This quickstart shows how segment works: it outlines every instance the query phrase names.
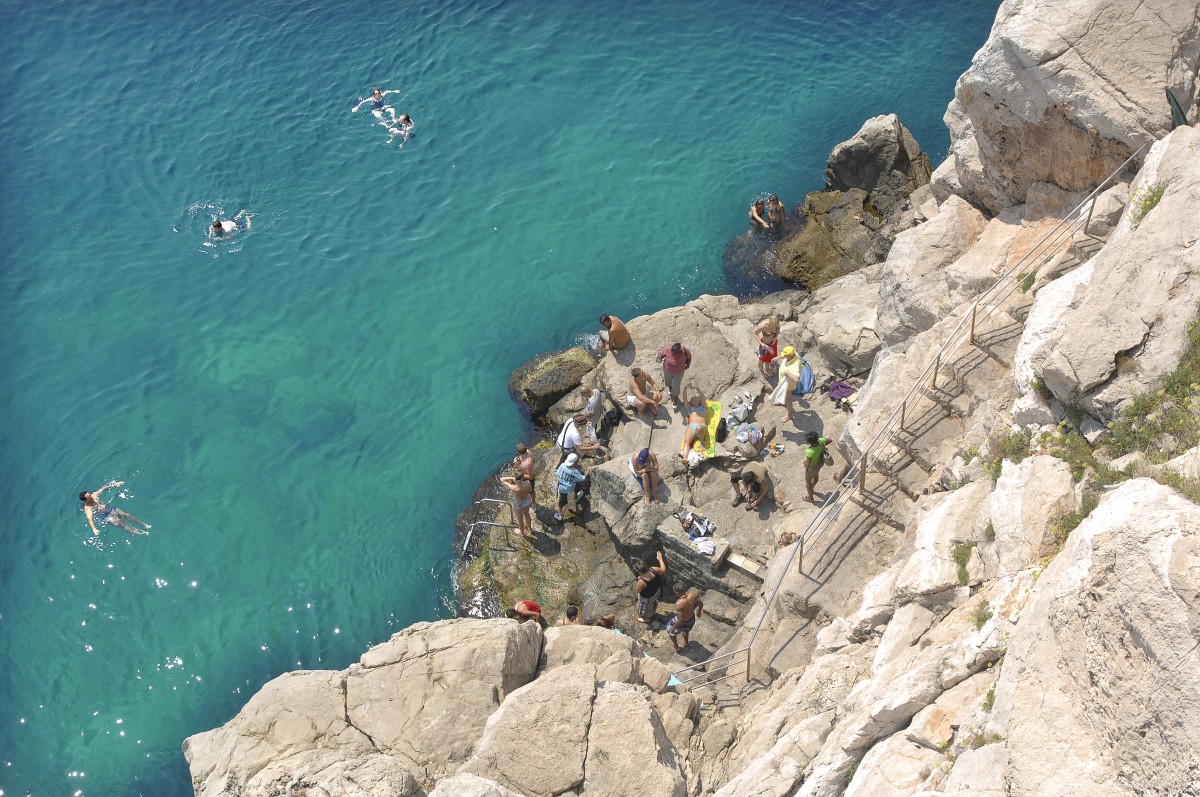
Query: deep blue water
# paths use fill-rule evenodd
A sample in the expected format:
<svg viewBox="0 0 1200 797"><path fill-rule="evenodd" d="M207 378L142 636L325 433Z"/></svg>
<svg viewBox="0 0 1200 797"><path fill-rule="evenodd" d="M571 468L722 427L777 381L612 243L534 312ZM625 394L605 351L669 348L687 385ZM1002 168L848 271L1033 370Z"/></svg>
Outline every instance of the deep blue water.
<svg viewBox="0 0 1200 797"><path fill-rule="evenodd" d="M724 289L720 255L755 193L773 190L790 204L821 184L827 151L876 113L897 112L938 163L948 143L941 117L959 75L991 26L995 0L745 4L673 0L647 5L615 2L219 3L18 2L6 5L0 108L3 261L0 277L3 552L0 568L0 793L190 795L182 738L227 721L264 681L291 668L341 668L406 624L449 615L453 517L526 430L504 387L508 372L534 353L571 344L605 311L627 318ZM113 478L128 483L115 504L154 525L145 538L109 527L93 539L76 496ZM416 119L417 135L400 150L368 113L349 110L373 85L402 92L387 99ZM214 213L256 212L251 231L213 245L203 234Z"/></svg>

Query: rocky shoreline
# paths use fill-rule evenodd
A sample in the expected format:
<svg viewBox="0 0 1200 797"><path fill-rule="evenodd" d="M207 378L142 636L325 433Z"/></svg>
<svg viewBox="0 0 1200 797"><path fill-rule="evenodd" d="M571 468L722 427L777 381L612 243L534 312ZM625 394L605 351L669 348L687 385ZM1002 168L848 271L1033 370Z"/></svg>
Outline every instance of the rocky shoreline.
<svg viewBox="0 0 1200 797"><path fill-rule="evenodd" d="M417 624L371 650L347 670L290 673L270 682L225 726L187 739L184 747L197 795L624 795L671 795L850 797L1049 795L1179 795L1200 793L1200 374L1200 128L1173 127L1162 85L1194 116L1200 63L1200 14L1181 3L1084 0L1067 11L1042 0L1006 2L946 113L953 148L925 187L911 185L924 170L899 132L881 183L910 190L905 201L847 183L839 198L813 197L807 226L778 251L833 253L809 287L748 300L712 295L626 322L634 344L592 366L574 352L528 369L550 398L531 405L553 425L579 408L576 379L621 402L633 365L657 374L654 353L677 339L693 350L688 378L726 411L749 394L760 443L726 439L711 458L690 469L678 457L686 428L676 410L619 424L577 517L559 525L540 510L532 544L498 526L475 526L478 554L460 576L465 596L495 584L495 596L471 609L488 615L517 597L536 597L550 614L575 603L589 616L614 613L623 632L474 618ZM781 340L803 351L822 381L841 376L861 388L851 414L819 390L798 406L794 423L766 398L750 330L770 313L781 317ZM675 655L660 626L635 622L630 560L665 551L670 577L703 589L705 606L689 650ZM799 559L791 558L819 510L802 500L804 431L835 439L836 467L858 462L929 367L940 378L904 405L904 422L869 454L864 486L844 485ZM752 511L731 504L730 474L757 460L783 494ZM1012 269L1011 285L972 329L972 343L934 358L951 332L971 316L972 301ZM656 451L664 483L658 501L646 506L626 462L643 445ZM682 686L671 673L747 646L750 667ZM717 522L714 557L699 553L672 514L693 508ZM538 502L553 507L555 448L537 446ZM820 238L836 225L851 226L854 245L823 246ZM1133 161L1080 212L1075 208L1131 155ZM1026 264L1027 253L1065 228L1062 244ZM490 479L477 495L506 497ZM899 129L883 116L863 130ZM835 488L827 470L816 492Z"/></svg>

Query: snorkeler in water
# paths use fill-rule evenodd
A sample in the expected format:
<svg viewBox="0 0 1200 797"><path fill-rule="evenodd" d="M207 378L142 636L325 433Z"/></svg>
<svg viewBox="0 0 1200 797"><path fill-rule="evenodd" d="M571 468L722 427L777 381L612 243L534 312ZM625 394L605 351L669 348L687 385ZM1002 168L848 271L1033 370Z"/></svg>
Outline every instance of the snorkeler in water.
<svg viewBox="0 0 1200 797"><path fill-rule="evenodd" d="M251 218L256 214L251 214L243 209L234 216L223 220L215 219L209 229L209 237L219 237L227 233L236 232L240 230L249 230L251 227Z"/></svg>
<svg viewBox="0 0 1200 797"><path fill-rule="evenodd" d="M91 492L84 491L78 495L83 504L83 509L94 536L101 534L96 522L102 526L107 525L115 525L132 534L147 535L151 525L119 509L109 506L98 498L105 490L123 485L124 481L112 481L96 490ZM136 528L135 523L145 528Z"/></svg>
<svg viewBox="0 0 1200 797"><path fill-rule="evenodd" d="M402 93L398 90L392 90L382 91L377 87L372 89L370 96L366 98L359 97L359 103L352 108L352 112L357 112L361 106L367 103L371 103L370 108L373 115L383 123L385 112L389 114L391 122L395 122L397 118L395 110L393 107L385 103L384 98L390 94L397 94Z"/></svg>

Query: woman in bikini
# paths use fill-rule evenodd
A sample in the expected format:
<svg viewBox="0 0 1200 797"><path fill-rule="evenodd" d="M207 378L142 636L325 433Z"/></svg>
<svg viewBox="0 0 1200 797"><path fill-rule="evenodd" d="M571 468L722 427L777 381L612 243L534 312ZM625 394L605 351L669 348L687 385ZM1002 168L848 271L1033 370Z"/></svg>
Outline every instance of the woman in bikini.
<svg viewBox="0 0 1200 797"><path fill-rule="evenodd" d="M707 433L707 400L701 391L693 384L689 383L685 388L683 397L688 414L683 444L680 457L686 460L687 453L692 450L693 445L699 436ZM688 394L694 392L693 396Z"/></svg>
<svg viewBox="0 0 1200 797"><path fill-rule="evenodd" d="M533 485L519 471L516 478L508 476L501 477L500 481L513 493L512 504L517 520L519 530L522 536L532 538L532 526L531 509L533 505Z"/></svg>
<svg viewBox="0 0 1200 797"><path fill-rule="evenodd" d="M396 120L396 113L393 107L385 103L384 99L387 95L402 93L398 90L392 90L382 91L377 87L372 89L370 96L366 98L359 97L360 102L352 108L352 112L357 112L361 106L367 103L371 103L370 109L375 118L382 122L384 118L384 111L389 112L393 124Z"/></svg>
<svg viewBox="0 0 1200 797"><path fill-rule="evenodd" d="M763 381L769 384L770 378L770 366L778 356L778 337L780 329L780 317L773 313L753 329L752 333L756 346L760 376Z"/></svg>
<svg viewBox="0 0 1200 797"><path fill-rule="evenodd" d="M767 208L767 220L769 224L769 231L771 235L777 238L782 236L785 218L785 209L783 203L778 199L776 195L772 194L768 197Z"/></svg>
<svg viewBox="0 0 1200 797"><path fill-rule="evenodd" d="M752 226L752 230L756 232L769 232L770 226L765 217L767 212L766 205L766 201L758 198L750 208L748 215Z"/></svg>

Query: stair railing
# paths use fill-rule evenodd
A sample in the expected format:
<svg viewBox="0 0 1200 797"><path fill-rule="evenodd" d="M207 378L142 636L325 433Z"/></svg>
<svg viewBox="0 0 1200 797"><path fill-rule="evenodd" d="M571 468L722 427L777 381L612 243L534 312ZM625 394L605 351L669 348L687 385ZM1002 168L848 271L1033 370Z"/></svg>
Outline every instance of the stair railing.
<svg viewBox="0 0 1200 797"><path fill-rule="evenodd" d="M832 525L855 492L864 493L871 452L892 435L894 428L905 429L907 408L929 387L936 389L938 375L944 361L948 363L964 342L976 345L976 325L989 318L1015 290L1039 268L1065 249L1080 228L1086 235L1098 196L1149 146L1149 142L1140 147L1131 155L1022 257L1002 273L974 302L935 354L912 387L819 507L818 511L792 546L784 565L777 571L778 575L758 619L745 645L673 672L674 679L682 686L702 680L709 685L743 673L748 684L753 670L751 658L755 641L794 561L799 560L798 567L802 573L805 546L812 548ZM744 661L745 673L729 671ZM1085 206L1088 210L1085 218L1082 212Z"/></svg>

